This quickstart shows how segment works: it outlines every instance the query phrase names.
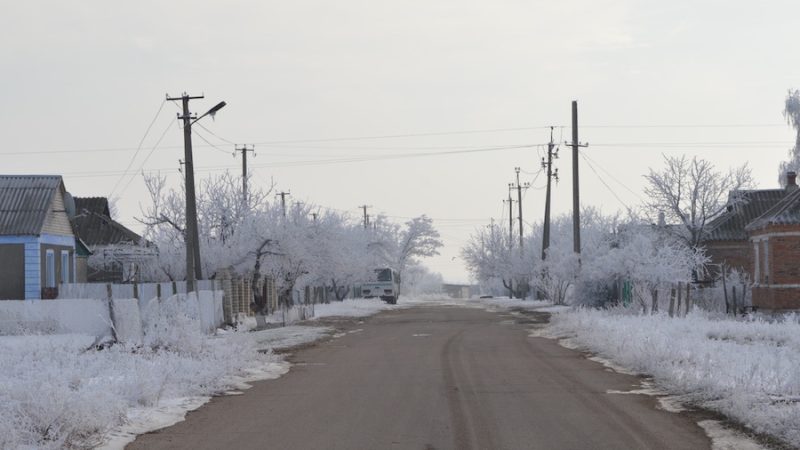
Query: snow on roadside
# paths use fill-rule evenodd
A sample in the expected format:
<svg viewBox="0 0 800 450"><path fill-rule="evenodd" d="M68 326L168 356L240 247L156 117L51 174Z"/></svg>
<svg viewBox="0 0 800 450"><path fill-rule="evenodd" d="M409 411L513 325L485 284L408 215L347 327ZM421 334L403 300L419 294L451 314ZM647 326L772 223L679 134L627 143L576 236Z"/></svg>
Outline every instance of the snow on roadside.
<svg viewBox="0 0 800 450"><path fill-rule="evenodd" d="M84 335L50 335L0 336L0 448L122 448L139 434L168 426L183 420L187 412L200 407L213 396L247 388L252 381L279 377L289 370L289 364L269 349L286 348L317 340L330 333L332 329L317 327L288 327L256 332L228 332L210 336L192 332L171 330L172 336L160 336L157 346L129 347L118 345L99 350L93 348L95 337Z"/></svg>
<svg viewBox="0 0 800 450"><path fill-rule="evenodd" d="M318 304L314 306L315 319L334 316L341 317L364 317L369 316L384 310L398 309L405 308L404 304L411 301L401 297L398 305L390 305L378 299L347 299L341 302L337 301L326 304Z"/></svg>
<svg viewBox="0 0 800 450"><path fill-rule="evenodd" d="M254 331L248 334L248 338L253 341L258 349L282 350L318 340L333 333L335 329L328 327L322 327L300 326L294 325L285 327Z"/></svg>
<svg viewBox="0 0 800 450"><path fill-rule="evenodd" d="M800 447L800 402L796 401L800 394L800 325L795 318L776 323L722 319L697 312L685 318L670 318L663 314L650 316L632 315L611 311L579 309L552 315L550 326L536 334L563 340L596 353L599 357L636 372L652 376L658 387L685 400L723 413L757 432L772 435L796 447ZM719 444L722 449L729 444Z"/></svg>

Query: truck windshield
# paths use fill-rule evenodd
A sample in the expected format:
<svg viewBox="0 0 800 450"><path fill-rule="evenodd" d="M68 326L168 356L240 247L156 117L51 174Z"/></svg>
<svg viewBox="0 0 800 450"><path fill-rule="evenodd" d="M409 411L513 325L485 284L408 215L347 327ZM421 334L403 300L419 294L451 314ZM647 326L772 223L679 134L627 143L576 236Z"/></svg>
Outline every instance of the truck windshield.
<svg viewBox="0 0 800 450"><path fill-rule="evenodd" d="M392 280L392 273L391 269L378 269L375 271L377 275L377 281L382 282L391 282Z"/></svg>

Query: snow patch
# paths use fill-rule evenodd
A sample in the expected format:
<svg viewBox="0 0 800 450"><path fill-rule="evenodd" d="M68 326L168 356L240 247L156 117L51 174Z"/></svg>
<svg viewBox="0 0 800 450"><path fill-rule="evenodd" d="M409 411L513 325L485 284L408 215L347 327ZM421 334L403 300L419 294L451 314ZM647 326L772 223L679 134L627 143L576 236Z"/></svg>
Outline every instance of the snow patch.
<svg viewBox="0 0 800 450"><path fill-rule="evenodd" d="M712 450L765 450L765 448L739 432L723 426L719 421L711 420L705 420L698 423L712 440Z"/></svg>

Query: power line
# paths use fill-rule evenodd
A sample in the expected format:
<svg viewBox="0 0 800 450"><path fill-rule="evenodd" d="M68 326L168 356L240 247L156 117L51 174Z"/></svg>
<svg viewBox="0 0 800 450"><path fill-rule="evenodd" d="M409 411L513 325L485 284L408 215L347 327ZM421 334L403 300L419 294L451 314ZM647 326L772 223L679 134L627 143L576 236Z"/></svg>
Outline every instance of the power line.
<svg viewBox="0 0 800 450"><path fill-rule="evenodd" d="M170 122L161 135L155 144L140 165L136 173L132 175L119 194L121 197L131 183L136 177L136 174L142 171L142 169L151 156L158 147L161 142L166 135L170 128L172 128L172 122Z"/></svg>
<svg viewBox="0 0 800 450"><path fill-rule="evenodd" d="M229 155L234 154L235 154L235 152L231 152L223 149L215 145L210 142L200 133L195 128L194 132L198 137L212 148L218 151ZM205 130L205 128L201 125L199 126Z"/></svg>
<svg viewBox="0 0 800 450"><path fill-rule="evenodd" d="M126 167L126 168L122 175L113 186L109 197L112 197L114 193L120 182L124 179L127 172L128 171L138 155L142 147L145 140L164 107L166 100L162 100L162 102L159 107L155 115L149 124L136 149L136 151Z"/></svg>
<svg viewBox="0 0 800 450"><path fill-rule="evenodd" d="M646 201L639 193L630 188L613 175L610 171L607 170L595 160L588 156L585 152L581 152L581 156L585 159L592 162L594 165L608 175L611 179L617 183L625 189L630 192L644 202Z"/></svg>
<svg viewBox="0 0 800 450"><path fill-rule="evenodd" d="M385 135L364 136L354 137L327 138L321 139L309 139L287 140L258 142L255 144L263 145L297 143L324 142L354 141L367 140L392 139L399 138L420 137L437 136L454 135L475 134L501 132L508 132L525 131L541 129L549 127L519 127L515 128L508 128L486 129L459 131L431 132L425 133L412 133Z"/></svg>
<svg viewBox="0 0 800 450"><path fill-rule="evenodd" d="M222 141L228 144L232 145L236 145L236 143L220 136L211 130L205 127L201 124L196 122L196 126L197 125L204 130L217 138Z"/></svg>
<svg viewBox="0 0 800 450"><path fill-rule="evenodd" d="M607 147L686 147L709 148L728 148L732 146L744 148L761 147L782 147L792 144L791 140L782 141L710 141L688 142L630 142L592 143L592 146ZM320 149L371 150L416 150L446 148L474 148L471 146L414 146L392 147L377 147L373 146L363 147L299 146L289 145L285 146L267 142L255 142L253 143L265 147L291 149ZM54 154L89 153L119 152L136 151L141 147L101 147L97 148L55 150L35 150L0 152L0 155L14 156L19 155ZM183 147L178 145L161 147L178 149ZM210 143L206 145L213 147Z"/></svg>
<svg viewBox="0 0 800 450"><path fill-rule="evenodd" d="M598 179L609 191L627 210L632 210L616 193L602 178L599 174L595 169L591 162L587 159L585 155L581 152L580 154L584 159L591 170L594 172Z"/></svg>

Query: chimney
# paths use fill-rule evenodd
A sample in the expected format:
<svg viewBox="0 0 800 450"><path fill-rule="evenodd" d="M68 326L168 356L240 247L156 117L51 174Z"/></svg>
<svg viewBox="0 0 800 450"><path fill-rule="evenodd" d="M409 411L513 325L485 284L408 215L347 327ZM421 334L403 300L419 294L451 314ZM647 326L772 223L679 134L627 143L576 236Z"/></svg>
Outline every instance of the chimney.
<svg viewBox="0 0 800 450"><path fill-rule="evenodd" d="M786 191L789 192L796 190L798 187L796 180L798 174L794 171L787 171L786 176Z"/></svg>
<svg viewBox="0 0 800 450"><path fill-rule="evenodd" d="M663 227L667 226L666 225L665 214L663 211L658 213L658 226Z"/></svg>

